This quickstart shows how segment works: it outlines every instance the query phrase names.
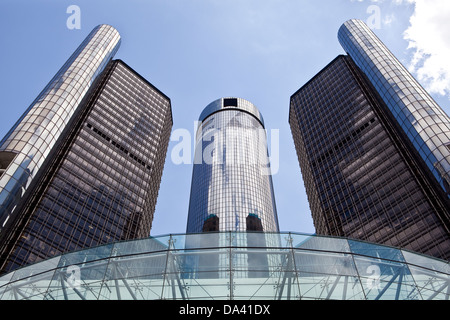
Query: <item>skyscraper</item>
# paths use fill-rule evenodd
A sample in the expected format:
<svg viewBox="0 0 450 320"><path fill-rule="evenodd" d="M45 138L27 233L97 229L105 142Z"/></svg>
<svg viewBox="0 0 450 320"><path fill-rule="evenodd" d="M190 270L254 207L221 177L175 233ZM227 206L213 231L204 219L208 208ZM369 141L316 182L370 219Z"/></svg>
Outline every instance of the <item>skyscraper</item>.
<svg viewBox="0 0 450 320"><path fill-rule="evenodd" d="M444 158L430 166L423 158L425 148L417 150L419 139L405 129L422 126L422 131L436 130L434 136L444 139L449 123L445 114L425 92L376 37L362 22L352 20L345 23L339 31L339 36L349 55L337 57L291 97L289 121L293 136L316 230L320 234L337 235L400 247L446 259L450 258L449 204L446 192L444 170L446 166ZM443 125L426 125L429 117ZM359 49L349 43L360 44ZM361 55L368 59L362 63Z"/></svg>
<svg viewBox="0 0 450 320"><path fill-rule="evenodd" d="M279 231L267 145L266 135L263 118L258 109L249 101L239 98L221 98L209 104L201 113L197 132L192 183L187 228L187 233L214 231Z"/></svg>
<svg viewBox="0 0 450 320"><path fill-rule="evenodd" d="M170 99L120 60L111 60L120 42L120 36L112 26L102 25L95 28L2 141L0 154L9 161L3 161L1 200L0 267L3 272L66 252L119 240L149 236L172 123Z"/></svg>
<svg viewBox="0 0 450 320"><path fill-rule="evenodd" d="M380 40L368 27L365 23L359 20L349 20L342 25L337 34L341 45L368 79L390 111L406 135L446 194L450 198L450 118Z"/></svg>
<svg viewBox="0 0 450 320"><path fill-rule="evenodd" d="M82 100L91 86L118 49L120 45L120 36L116 30L109 26L103 25L95 28L87 37L17 122L0 142L1 175L0 184L0 234L11 224L15 216L14 212L19 200L31 184L47 156L69 121L80 105Z"/></svg>

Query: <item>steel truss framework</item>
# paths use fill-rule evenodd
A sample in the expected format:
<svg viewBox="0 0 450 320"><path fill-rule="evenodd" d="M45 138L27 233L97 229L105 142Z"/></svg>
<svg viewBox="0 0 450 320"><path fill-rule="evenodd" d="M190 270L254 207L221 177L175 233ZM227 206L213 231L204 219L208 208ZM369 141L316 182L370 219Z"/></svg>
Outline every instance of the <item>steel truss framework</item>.
<svg viewBox="0 0 450 320"><path fill-rule="evenodd" d="M205 299L227 300L232 299L258 300L321 299L354 300L448 300L450 296L450 269L448 261L439 260L400 249L347 239L295 233L265 233L226 232L220 233L185 234L168 235L115 243L66 254L25 267L0 277L0 300L137 300L180 299L184 300Z"/></svg>

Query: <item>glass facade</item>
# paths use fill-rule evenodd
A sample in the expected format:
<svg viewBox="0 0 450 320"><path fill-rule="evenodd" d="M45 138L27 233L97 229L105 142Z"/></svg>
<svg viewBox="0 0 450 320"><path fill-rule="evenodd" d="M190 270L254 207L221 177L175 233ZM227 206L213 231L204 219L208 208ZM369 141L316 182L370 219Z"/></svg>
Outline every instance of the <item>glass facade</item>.
<svg viewBox="0 0 450 320"><path fill-rule="evenodd" d="M317 233L347 237L404 248L444 259L450 259L450 236L447 225L442 221L440 213L446 210L436 199L420 173L421 167L415 165L406 146L402 142L402 138L390 124L388 109L372 93L372 89L349 56L339 56L300 89L291 97L290 116L289 120L300 164L314 223Z"/></svg>
<svg viewBox="0 0 450 320"><path fill-rule="evenodd" d="M61 135L61 139L50 151L47 162L41 168L41 174L30 191L31 196L22 204L18 221L14 228L1 243L1 272L5 272L67 252L120 240L148 237L151 227L172 125L172 116L170 99L120 60L111 60L106 66ZM96 44L103 48L103 40L98 37Z"/></svg>
<svg viewBox="0 0 450 320"><path fill-rule="evenodd" d="M227 232L210 232L198 234L175 234L109 244L81 251L69 253L19 269L0 278L0 300L237 300L445 300L449 300L450 267L448 262L421 255L408 251L350 239L291 233Z"/></svg>
<svg viewBox="0 0 450 320"><path fill-rule="evenodd" d="M187 227L187 233L193 233L211 231L278 231L278 223L267 146L266 134L262 117L257 108L249 101L239 98L221 98L208 105L200 115L196 141L193 173Z"/></svg>
<svg viewBox="0 0 450 320"><path fill-rule="evenodd" d="M18 121L0 142L0 237L12 225L17 216L17 205L32 183L34 178L40 173L40 169L53 147L79 106L86 93L118 49L120 44L120 35L113 27L106 25L99 25L92 31L21 117Z"/></svg>
<svg viewBox="0 0 450 320"><path fill-rule="evenodd" d="M450 195L450 118L421 86L407 70L395 57L368 27L365 23L359 20L349 20L342 25L338 33L339 40L344 49L351 57L370 81L392 113L395 118L430 170L449 198Z"/></svg>

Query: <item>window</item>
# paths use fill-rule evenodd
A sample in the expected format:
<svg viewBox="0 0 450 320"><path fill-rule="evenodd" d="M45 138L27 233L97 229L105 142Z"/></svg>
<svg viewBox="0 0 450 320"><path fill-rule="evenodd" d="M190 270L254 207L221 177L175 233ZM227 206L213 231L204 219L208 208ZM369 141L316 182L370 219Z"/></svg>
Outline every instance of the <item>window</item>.
<svg viewBox="0 0 450 320"><path fill-rule="evenodd" d="M224 99L223 105L225 106L223 107L237 107L237 99L235 98L232 98L228 99Z"/></svg>

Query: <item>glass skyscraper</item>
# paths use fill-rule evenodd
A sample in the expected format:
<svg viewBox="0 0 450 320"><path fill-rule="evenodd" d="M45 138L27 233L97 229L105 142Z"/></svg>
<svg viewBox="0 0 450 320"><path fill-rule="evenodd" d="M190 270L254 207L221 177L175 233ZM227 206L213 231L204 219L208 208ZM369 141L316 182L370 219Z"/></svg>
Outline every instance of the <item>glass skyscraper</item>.
<svg viewBox="0 0 450 320"><path fill-rule="evenodd" d="M267 145L266 135L263 118L258 109L250 102L241 98L221 98L209 104L201 113L196 138L193 174L187 226L187 233L218 231L255 231L274 232L279 231Z"/></svg>
<svg viewBox="0 0 450 320"><path fill-rule="evenodd" d="M445 192L450 198L450 118L379 39L368 27L365 23L359 20L349 20L342 25L338 33L339 41L344 49L369 80L415 148Z"/></svg>
<svg viewBox="0 0 450 320"><path fill-rule="evenodd" d="M292 95L289 120L317 234L338 235L403 248L445 259L450 259L449 203L446 191L445 174L446 160L441 156L437 162L433 155L444 147L449 123L445 114L425 92L376 37L361 21L353 20L344 23L339 32L339 37L349 55L339 56L296 92ZM443 140L439 147L431 147L431 141L437 142L436 137ZM420 139L428 143L417 149ZM425 145L435 152L427 155ZM413 134L412 127L422 134ZM431 135L427 138L423 135L427 132Z"/></svg>
<svg viewBox="0 0 450 320"><path fill-rule="evenodd" d="M15 219L16 206L32 183L40 168L73 115L78 109L87 92L120 46L120 35L115 29L107 25L100 25L93 30L39 95L13 127L0 142L0 161L1 165L0 192L0 236Z"/></svg>
<svg viewBox="0 0 450 320"><path fill-rule="evenodd" d="M120 36L112 26L102 25L95 28L2 141L0 154L3 160L0 220L2 224L0 243L1 263L0 270L4 272L66 252L119 240L141 238L149 235L172 125L171 100L138 74L121 60L111 60L120 42Z"/></svg>

